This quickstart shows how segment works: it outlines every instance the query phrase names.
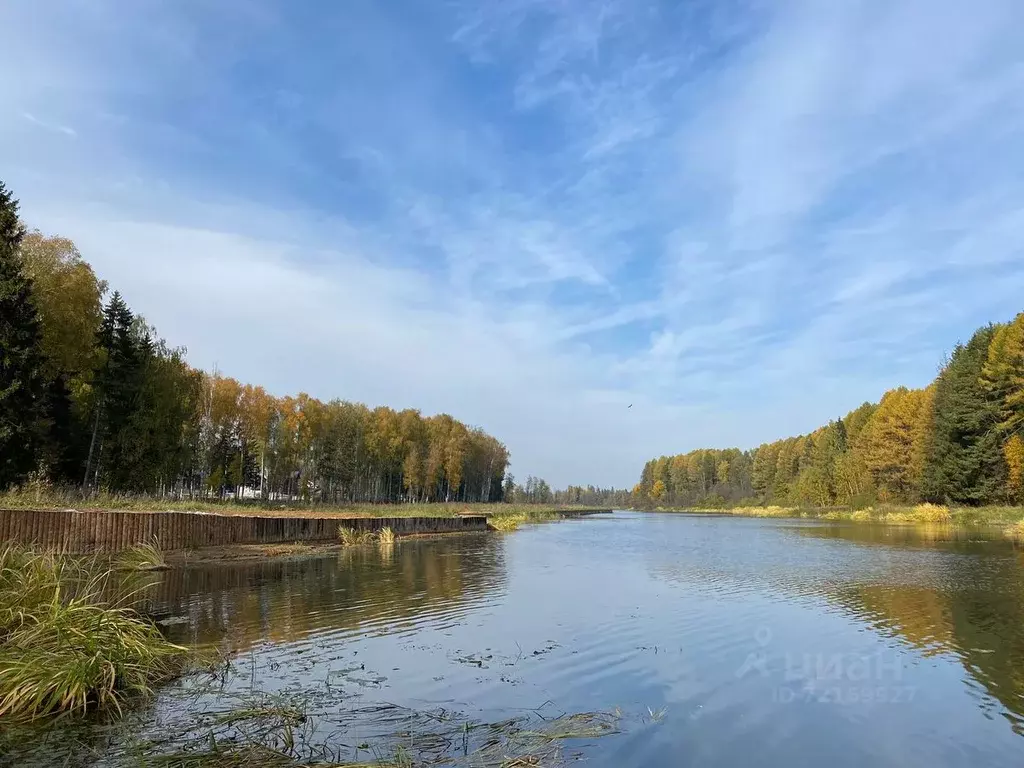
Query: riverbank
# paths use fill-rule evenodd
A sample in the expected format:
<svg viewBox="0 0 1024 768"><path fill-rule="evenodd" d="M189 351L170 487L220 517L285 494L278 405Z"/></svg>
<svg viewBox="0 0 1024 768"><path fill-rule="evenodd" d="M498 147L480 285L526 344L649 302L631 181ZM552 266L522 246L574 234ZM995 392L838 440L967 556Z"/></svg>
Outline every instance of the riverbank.
<svg viewBox="0 0 1024 768"><path fill-rule="evenodd" d="M366 509L332 508L259 510L264 514L247 514L252 508L220 506L216 512L197 510L70 509L0 508L0 540L35 549L81 554L97 552L121 552L143 543L155 543L164 551L188 550L235 545L270 545L336 543L342 528L357 534L374 535L387 528L396 536L428 535L516 529L520 524L597 513L597 509L506 505L475 505L436 507L374 507L375 515L365 514ZM425 515L406 514L382 516L381 512L410 512L419 510L434 513Z"/></svg>
<svg viewBox="0 0 1024 768"><path fill-rule="evenodd" d="M590 507L583 505L436 502L396 504L332 504L312 503L299 500L271 500L245 499L241 500L193 499L172 500L146 496L99 493L85 497L73 492L27 487L0 494L0 509L160 512L200 512L209 514L266 517L345 517L451 517L457 515L481 515L492 517L507 515L525 515L530 518L555 513L568 516L611 512L611 508Z"/></svg>
<svg viewBox="0 0 1024 768"><path fill-rule="evenodd" d="M697 508L677 509L657 507L652 511L682 514L729 515L768 518L787 518L891 524L898 525L920 523L961 525L970 526L1001 526L1018 531L1024 539L1024 507L998 506L968 507L950 507L932 504L920 504L912 506L884 505L856 510L774 506L742 506L727 508Z"/></svg>

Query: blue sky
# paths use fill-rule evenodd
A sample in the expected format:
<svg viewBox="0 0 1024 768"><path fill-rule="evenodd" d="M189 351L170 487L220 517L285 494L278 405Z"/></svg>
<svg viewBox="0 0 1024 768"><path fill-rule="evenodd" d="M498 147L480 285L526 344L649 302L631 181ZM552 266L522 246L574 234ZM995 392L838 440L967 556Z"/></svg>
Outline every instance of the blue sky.
<svg viewBox="0 0 1024 768"><path fill-rule="evenodd" d="M86 258L173 344L186 345L192 362L283 393L297 392L453 414L502 438L511 450L515 475L539 474L553 483L633 484L647 457L705 446L746 446L811 429L896 385L925 385L955 342L985 322L1008 319L1024 308L1024 11L1018 0L894 0L657 2L544 0L436 2L6 0L1 6L0 176L20 195L28 224L75 239Z"/></svg>

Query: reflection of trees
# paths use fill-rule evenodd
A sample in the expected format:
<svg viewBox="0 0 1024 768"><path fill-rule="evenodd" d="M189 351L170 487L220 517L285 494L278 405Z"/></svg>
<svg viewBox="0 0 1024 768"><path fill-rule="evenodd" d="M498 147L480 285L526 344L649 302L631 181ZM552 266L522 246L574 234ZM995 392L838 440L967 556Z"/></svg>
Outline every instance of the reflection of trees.
<svg viewBox="0 0 1024 768"><path fill-rule="evenodd" d="M1024 734L1024 556L1007 541L982 532L948 526L879 526L848 524L785 526L786 535L843 541L857 545L849 550L811 550L800 559L784 538L779 541L752 539L748 549L727 560L713 555L717 550L654 568L654 574L667 580L704 587L715 595L776 592L790 599L812 598L828 600L878 631L911 646L924 655L950 654L956 657L973 680L1004 707L1015 730Z"/></svg>
<svg viewBox="0 0 1024 768"><path fill-rule="evenodd" d="M929 559L930 572L914 572L912 584L906 584L906 574L898 573L899 561L894 560L893 579L867 585L851 585L829 591L829 596L880 630L909 643L926 654L951 653L958 657L968 673L1009 711L1015 730L1024 731L1024 558L1004 541L986 541L975 531L910 527L886 531L874 526L827 526L799 529L803 535L852 540L868 544L898 544L944 549L961 555L972 554L979 556Z"/></svg>
<svg viewBox="0 0 1024 768"><path fill-rule="evenodd" d="M195 643L224 641L234 650L245 649L260 641L292 641L320 631L391 632L414 626L423 615L442 615L469 609L488 594L503 587L505 576L501 538L484 535L461 535L422 541L401 542L391 547L355 547L330 556L240 564L224 564L169 571L145 593L148 610L159 616L186 617L187 623L167 628L173 639Z"/></svg>

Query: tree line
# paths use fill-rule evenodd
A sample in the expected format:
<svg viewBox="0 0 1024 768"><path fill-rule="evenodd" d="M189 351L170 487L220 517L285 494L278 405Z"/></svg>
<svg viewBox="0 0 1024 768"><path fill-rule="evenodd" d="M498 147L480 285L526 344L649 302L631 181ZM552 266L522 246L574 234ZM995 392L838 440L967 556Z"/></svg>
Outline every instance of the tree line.
<svg viewBox="0 0 1024 768"><path fill-rule="evenodd" d="M809 434L779 440L748 451L703 449L648 461L633 492L636 503L666 506L718 506L741 503L820 506L867 506L874 503L1024 504L1024 316L1022 312L1013 321L981 327L968 341L957 345L932 384L922 390L900 387L885 393L879 404L867 403Z"/></svg>
<svg viewBox="0 0 1024 768"><path fill-rule="evenodd" d="M514 476L510 473L505 476L503 500L510 503L529 504L579 505L588 507L624 508L632 505L632 492L628 489L602 488L589 485L585 487L570 485L563 489L552 489L546 480L529 475L524 484L517 483Z"/></svg>
<svg viewBox="0 0 1024 768"><path fill-rule="evenodd" d="M496 502L503 498L509 453L501 441L446 414L425 417L413 409L372 408L336 399L325 403L307 395L275 397L262 388L188 366L183 348L171 348L140 315L132 311L117 290L111 294L70 240L26 231L12 193L0 181L0 491L33 479L93 491L155 494L178 497L235 497L282 498L329 502L438 501Z"/></svg>

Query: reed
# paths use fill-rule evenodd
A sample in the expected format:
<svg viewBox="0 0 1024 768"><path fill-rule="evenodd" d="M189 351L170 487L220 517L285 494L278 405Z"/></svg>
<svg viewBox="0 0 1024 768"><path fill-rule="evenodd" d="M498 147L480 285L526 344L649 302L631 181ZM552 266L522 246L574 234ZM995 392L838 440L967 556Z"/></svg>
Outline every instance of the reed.
<svg viewBox="0 0 1024 768"><path fill-rule="evenodd" d="M339 526L339 538L342 544L347 547L358 546L363 546L373 543L375 536L374 531L358 531L352 528L344 526Z"/></svg>
<svg viewBox="0 0 1024 768"><path fill-rule="evenodd" d="M529 518L523 514L506 514L487 518L489 525L498 531L507 532L511 532L516 530L523 524L527 522Z"/></svg>
<svg viewBox="0 0 1024 768"><path fill-rule="evenodd" d="M397 537L391 527L384 527L377 533L378 543L384 546L394 545Z"/></svg>

